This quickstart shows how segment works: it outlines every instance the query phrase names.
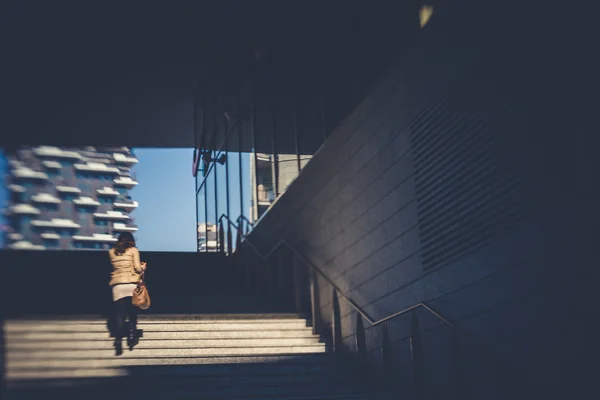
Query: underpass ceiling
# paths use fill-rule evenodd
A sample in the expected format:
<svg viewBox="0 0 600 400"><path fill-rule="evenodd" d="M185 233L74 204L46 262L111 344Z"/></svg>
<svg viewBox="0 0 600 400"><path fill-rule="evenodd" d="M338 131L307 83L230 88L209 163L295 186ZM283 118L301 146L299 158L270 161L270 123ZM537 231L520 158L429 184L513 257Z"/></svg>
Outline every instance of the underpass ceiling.
<svg viewBox="0 0 600 400"><path fill-rule="evenodd" d="M137 147L186 147L219 145L224 139L224 111L234 109L238 103L248 110L252 92L255 98L257 143L259 151L269 152L272 148L272 129L274 119L279 153L295 153L293 134L292 93L296 93L298 131L301 153L313 153L324 140L323 115L327 132L331 131L361 98L364 91L386 66L398 47L407 43L416 20L416 12L403 3L374 5L362 0L321 2L239 1L222 1L211 2L189 1L161 2L102 2L92 6L86 2L3 2L0 25L0 39L3 51L0 131L3 145L36 144L72 145L123 145ZM214 93L217 105L214 109L218 130L212 129L212 114L203 130L201 109L210 110ZM248 152L252 147L250 123L244 122L241 149ZM233 136L229 143L230 149L238 150L238 139ZM197 135L194 137L194 109L198 118Z"/></svg>

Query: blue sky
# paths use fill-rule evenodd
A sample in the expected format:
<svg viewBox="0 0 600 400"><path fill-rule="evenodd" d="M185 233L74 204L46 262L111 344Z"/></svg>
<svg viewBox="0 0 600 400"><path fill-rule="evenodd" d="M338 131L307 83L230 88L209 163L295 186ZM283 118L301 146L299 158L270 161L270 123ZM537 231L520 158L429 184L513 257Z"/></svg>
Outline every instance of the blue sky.
<svg viewBox="0 0 600 400"><path fill-rule="evenodd" d="M197 248L196 237L196 215L195 180L191 173L193 149L134 148L134 151L140 162L133 168L139 185L131 191L131 197L139 202L139 207L131 214L139 229L135 236L138 247L143 251L156 251L195 252ZM209 222L214 222L221 214L226 212L225 166L218 165L217 171L218 201L218 215L215 219L214 194L214 174L210 175L207 186L208 194ZM231 158L227 161L229 165L230 209L233 220L240 214L239 181L239 163L237 154L231 154ZM248 216L250 204L249 154L242 154L244 215ZM6 209L8 192L4 183L0 187L0 209ZM0 150L0 172L3 178L7 170L7 163ZM204 215L204 192L200 192L199 216L202 221ZM0 248L4 247L3 238L0 234ZM4 217L0 214L0 224L4 223ZM198 179L202 180L200 173Z"/></svg>
<svg viewBox="0 0 600 400"><path fill-rule="evenodd" d="M193 149L165 149L135 148L134 152L140 161L134 169L139 184L131 193L132 199L139 201L139 207L131 214L139 228L136 237L136 243L141 251L184 251L195 252L197 248L196 237L196 219L195 180L192 174ZM228 160L230 177L230 205L231 213L236 219L240 212L239 185L239 163L237 154ZM225 166L218 165L217 173L218 199L218 216L226 211ZM244 212L247 216L250 204L249 185L249 154L242 154L243 178ZM214 176L211 172L208 182L208 219L211 223L215 221L214 192ZM200 192L199 217L202 221L204 215L204 193ZM197 179L201 183L201 173Z"/></svg>
<svg viewBox="0 0 600 400"><path fill-rule="evenodd" d="M191 174L192 149L147 149L137 148L133 150L140 161L134 169L139 185L129 193L133 199L139 201L139 206L131 215L134 219L139 229L135 236L138 247L143 251L196 251L195 228L195 213L194 180Z"/></svg>

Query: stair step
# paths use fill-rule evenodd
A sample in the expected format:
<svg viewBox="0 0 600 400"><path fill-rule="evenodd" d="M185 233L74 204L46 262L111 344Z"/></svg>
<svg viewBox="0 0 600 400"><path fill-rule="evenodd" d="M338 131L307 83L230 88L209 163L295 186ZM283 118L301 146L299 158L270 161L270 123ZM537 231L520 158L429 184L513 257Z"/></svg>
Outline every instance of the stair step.
<svg viewBox="0 0 600 400"><path fill-rule="evenodd" d="M217 356L253 355L272 354L318 353L326 351L325 344L312 344L314 345L294 346L235 348L180 348L158 349L136 349L132 352L127 351L123 354L122 358L165 357L184 357ZM50 359L79 359L102 358L115 358L114 350L110 349L74 350L65 351L61 350L50 350L16 351L8 348L5 357L7 362L30 359L37 359L41 362Z"/></svg>
<svg viewBox="0 0 600 400"><path fill-rule="evenodd" d="M134 369L129 371L120 369L121 375L106 376L62 376L55 374L51 375L46 373L35 377L31 376L12 374L11 379L8 384L9 388L25 387L29 388L38 387L68 387L104 385L117 385L122 387L161 386L169 386L213 388L245 385L243 386L263 385L272 386L302 384L336 385L350 382L353 377L349 374L340 371L327 373L279 374L253 374L199 375L187 373L183 374L157 374L151 375L139 373L140 371ZM149 378L153 380L148 384Z"/></svg>
<svg viewBox="0 0 600 400"><path fill-rule="evenodd" d="M42 368L36 364L23 368L8 368L6 375L7 379L12 380L34 379L81 378L106 378L135 375L152 378L158 376L190 376L203 377L226 376L264 376L273 378L288 375L314 374L318 373L325 375L347 373L349 368L346 364L325 362L312 365L305 363L295 363L289 361L274 363L232 363L228 364L182 365L173 364L165 365L125 365L110 367L89 367L84 364L79 366L73 365L68 367Z"/></svg>
<svg viewBox="0 0 600 400"><path fill-rule="evenodd" d="M318 338L289 338L267 339L192 339L150 340L144 337L139 343L135 350L155 348L158 349L181 348L236 348L259 347L289 347L311 345L317 345L320 343ZM9 348L14 351L30 350L39 351L59 349L66 350L103 349L113 349L113 342L110 338L100 341L78 340L63 341L65 340L57 340L35 341L29 340L17 341L7 340Z"/></svg>
<svg viewBox="0 0 600 400"><path fill-rule="evenodd" d="M189 331L185 330L159 331L149 331L142 329L143 333L143 340L166 339L267 339L290 338L318 338L318 335L314 335L310 329L301 329L279 330L257 330L235 331ZM107 329L91 332L38 332L34 331L12 332L5 334L5 339L10 342L15 341L37 340L41 341L48 340L109 340L109 333Z"/></svg>
<svg viewBox="0 0 600 400"><path fill-rule="evenodd" d="M247 320L258 321L299 319L304 320L305 316L294 313L262 313L258 314L254 313L218 314L148 314L144 313L139 315L139 320L143 322L167 320L170 321L185 321L236 320L234 321ZM58 315L48 316L44 315L34 316L36 315L25 318L16 318L9 320L12 322L51 322L57 321L76 322L88 321L106 323L106 316L102 315Z"/></svg>
<svg viewBox="0 0 600 400"><path fill-rule="evenodd" d="M304 394L267 395L263 394L258 396L247 396L243 394L222 396L219 395L211 396L209 400L395 400L398 396L383 396L377 393L371 394L350 393L334 394ZM111 393L101 393L97 395L75 391L74 393L65 392L61 393L61 400L77 400L84 399L88 400L99 399L105 399L108 394L111 399L124 400L129 400L136 397L136 393L127 392L123 393L116 390ZM18 391L14 395L7 394L6 400L38 400L45 397L41 389L41 393L31 392L25 393ZM185 396L181 395L176 397L171 395L166 395L162 398L176 400L193 399L195 400L207 398L198 393ZM150 399L155 397L147 397Z"/></svg>
<svg viewBox="0 0 600 400"><path fill-rule="evenodd" d="M104 368L150 366L157 368L161 368L165 366L197 366L203 368L231 368L238 369L240 365L255 368L287 368L288 366L312 368L326 366L324 367L345 365L348 358L330 353L309 353L305 354L285 355L226 356L166 358L153 357L143 358L114 357L105 359L48 359L42 364L36 359L23 360L17 358L6 365L8 371L21 369L42 368ZM124 355L128 353L126 349Z"/></svg>
<svg viewBox="0 0 600 400"><path fill-rule="evenodd" d="M54 398L64 398L68 396L72 397L78 393L84 399L112 397L112 393L139 397L154 398L168 396L168 398L187 399L207 398L212 399L229 399L233 396L252 398L261 398L275 396L341 395L346 396L356 393L354 386L348 381L323 383L311 382L277 382L250 384L242 384L215 386L208 386L200 384L167 384L161 380L154 382L145 382L142 386L139 382L126 379L124 384L113 383L109 384L99 382L95 385L88 385L81 387L43 387L13 388L12 392L19 393L19 397L35 394L45 397Z"/></svg>
<svg viewBox="0 0 600 400"><path fill-rule="evenodd" d="M283 320L279 322L254 322L227 322L211 321L169 322L139 323L138 328L148 331L167 331L171 330L202 331L212 331L235 330L239 331L248 330L291 330L304 329L311 330L304 320L297 320L287 321ZM4 330L7 334L15 332L99 332L108 330L106 322L101 323L56 322L37 323L25 322L17 323L10 321L5 324Z"/></svg>
<svg viewBox="0 0 600 400"><path fill-rule="evenodd" d="M234 318L226 316L219 318L188 318L190 319L174 318L171 316L166 316L163 318L139 318L139 322L143 324L212 324L228 323L243 324L286 323L295 323L301 325L306 326L306 320L302 318L241 318ZM107 325L107 319L94 318L92 319L66 319L42 320L44 319L34 320L30 319L24 320L12 320L6 321L7 325L18 327L18 326L27 327L45 325Z"/></svg>
<svg viewBox="0 0 600 400"><path fill-rule="evenodd" d="M303 400L350 400L367 398L357 393L356 377L350 355L326 353L327 347L298 314L229 314L199 315L147 314L140 317L138 328L143 331L143 336L134 350L129 352L124 339L124 352L120 357L115 356L106 318L95 316L31 318L6 321L4 325L5 352L4 356L7 399L32 399L47 398L103 400L107 397L129 399L137 397L179 399L248 400L268 399Z"/></svg>

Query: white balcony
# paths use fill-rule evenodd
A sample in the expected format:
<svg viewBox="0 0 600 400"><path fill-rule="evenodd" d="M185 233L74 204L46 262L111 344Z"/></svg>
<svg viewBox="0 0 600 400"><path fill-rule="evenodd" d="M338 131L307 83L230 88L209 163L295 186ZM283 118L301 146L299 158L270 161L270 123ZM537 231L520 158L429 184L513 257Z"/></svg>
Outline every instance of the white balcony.
<svg viewBox="0 0 600 400"><path fill-rule="evenodd" d="M105 164L96 162L89 162L85 164L74 164L74 168L79 171L103 173L119 174L119 169L115 167L110 167Z"/></svg>
<svg viewBox="0 0 600 400"><path fill-rule="evenodd" d="M12 174L15 178L26 179L36 179L45 180L49 179L47 174L43 172L35 171L27 167L20 167L12 170Z"/></svg>
<svg viewBox="0 0 600 400"><path fill-rule="evenodd" d="M81 189L77 188L78 187L66 186L56 186L56 190L59 192L64 193L68 193L77 194L81 193Z"/></svg>
<svg viewBox="0 0 600 400"><path fill-rule="evenodd" d="M52 240L58 240L60 239L60 235L55 233L49 232L45 232L40 235L43 239Z"/></svg>
<svg viewBox="0 0 600 400"><path fill-rule="evenodd" d="M32 225L37 227L58 228L66 228L77 229L81 227L80 225L70 220L66 219L62 219L54 218L49 221L35 220L31 221Z"/></svg>
<svg viewBox="0 0 600 400"><path fill-rule="evenodd" d="M21 161L13 159L12 158L9 162L9 165L13 168L19 168L23 166L23 163Z"/></svg>
<svg viewBox="0 0 600 400"><path fill-rule="evenodd" d="M63 166L59 163L61 162L45 160L43 162L42 160L42 165L47 168L52 169L61 169L62 167Z"/></svg>
<svg viewBox="0 0 600 400"><path fill-rule="evenodd" d="M40 210L28 204L18 204L11 207L10 206L10 210L12 214L29 215L36 215L40 214Z"/></svg>
<svg viewBox="0 0 600 400"><path fill-rule="evenodd" d="M73 151L69 151L63 150L57 147L51 146L41 146L33 149L33 153L41 157L50 157L72 159L81 159L81 155L77 152Z"/></svg>
<svg viewBox="0 0 600 400"><path fill-rule="evenodd" d="M13 192L22 193L26 191L26 188L20 185L12 184L8 186L8 189Z"/></svg>
<svg viewBox="0 0 600 400"><path fill-rule="evenodd" d="M117 185L121 186L132 187L138 185L138 182L134 180L130 177L125 176L121 176L119 177L114 179L113 182Z"/></svg>
<svg viewBox="0 0 600 400"><path fill-rule="evenodd" d="M95 218L103 219L118 220L126 220L130 219L130 216L121 212L117 211L106 211L106 213L95 213L93 214Z"/></svg>
<svg viewBox="0 0 600 400"><path fill-rule="evenodd" d="M116 201L112 204L116 208L130 209L134 209L138 207L139 203L136 201L129 200L125 201L126 200L122 200L120 201Z"/></svg>
<svg viewBox="0 0 600 400"><path fill-rule="evenodd" d="M39 245L35 245L28 241L18 241L18 242L11 244L7 246L9 249L20 250L45 250L47 249L43 246Z"/></svg>
<svg viewBox="0 0 600 400"><path fill-rule="evenodd" d="M24 239L24 237L22 234L18 233L9 233L8 236L9 239L12 240L16 241L20 241Z"/></svg>
<svg viewBox="0 0 600 400"><path fill-rule="evenodd" d="M139 162L137 158L125 155L126 154L117 153L113 153L113 157L116 162L128 164L135 164Z"/></svg>
<svg viewBox="0 0 600 400"><path fill-rule="evenodd" d="M100 163L109 164L113 161L111 159L106 157L106 154L101 154L93 152L81 152L82 156L81 162L93 162Z"/></svg>
<svg viewBox="0 0 600 400"><path fill-rule="evenodd" d="M113 225L113 230L117 232L125 232L123 231L133 232L138 231L138 230L137 226L133 225L127 225L123 223L115 222Z"/></svg>
<svg viewBox="0 0 600 400"><path fill-rule="evenodd" d="M101 205L99 204L101 203L91 197L81 196L80 197L73 200L74 203L79 206L87 206L92 207L97 206Z"/></svg>
<svg viewBox="0 0 600 400"><path fill-rule="evenodd" d="M118 239L109 234L99 234L95 233L91 236L75 235L72 236L73 240L80 241L92 242L103 243L112 243L117 242Z"/></svg>
<svg viewBox="0 0 600 400"><path fill-rule="evenodd" d="M114 189L110 187L104 187L102 188L97 190L97 192L99 195L108 196L118 196L120 193Z"/></svg>
<svg viewBox="0 0 600 400"><path fill-rule="evenodd" d="M58 204L61 203L61 200L51 194L47 193L40 193L31 197L31 200L38 203L54 204Z"/></svg>

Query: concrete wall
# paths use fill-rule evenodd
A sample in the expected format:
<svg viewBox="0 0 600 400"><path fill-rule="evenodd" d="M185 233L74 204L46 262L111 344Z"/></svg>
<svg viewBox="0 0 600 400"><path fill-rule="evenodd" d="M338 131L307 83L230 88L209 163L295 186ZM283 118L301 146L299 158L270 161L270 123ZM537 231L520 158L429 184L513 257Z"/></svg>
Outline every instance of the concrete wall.
<svg viewBox="0 0 600 400"><path fill-rule="evenodd" d="M565 388L577 379L582 330L572 330L580 310L578 281L583 265L576 261L576 202L569 188L574 178L572 153L564 150L573 143L565 130L572 108L559 85L548 78L560 72L557 67L546 63L549 54L508 33L504 47L494 47L494 29L486 31L487 38L474 34L469 42L459 41L468 30L468 20L457 20L457 11L440 8L442 16L376 85L359 106L339 126L275 205L266 213L249 238L265 253L284 237L325 272L345 293L377 320L420 302L427 302L464 329L480 338L532 380L545 383L547 388ZM443 194L425 210L424 181L436 180L450 192L458 187L455 178L461 174L474 177L485 166L474 156L480 153L492 157L496 166L511 166L481 181L481 190L494 189L498 197L476 202L477 192L461 198L456 204L470 207L454 226L465 228L465 220L477 215L489 235L473 242L457 256L432 265L424 263L424 219L439 211L440 225L450 217L446 211L449 206ZM418 312L428 361L428 388L431 394L443 394L450 384L451 334L430 314ZM436 128L445 134L437 138L450 148L459 140L493 131L493 145L486 149L463 147L416 166L416 142ZM410 314L389 322L398 382L410 388L412 377L409 346L410 318ZM355 351L356 312L341 298L342 334L347 350ZM323 280L319 280L321 322L329 326L332 314L332 288ZM381 365L381 328L367 329L367 346L374 369ZM491 388L489 381L477 378L487 356L470 353L470 379L478 391ZM460 124L447 118L424 130L418 127L425 114L433 118L450 111ZM437 170L437 178L427 171L456 160L461 166ZM438 241L454 239L458 231L450 229L437 236ZM521 210L518 218L495 213L499 210ZM477 135L469 136L465 133L477 126ZM513 182L519 182L518 189L510 193ZM476 354L468 341L462 344ZM452 29L449 20L461 27Z"/></svg>
<svg viewBox="0 0 600 400"><path fill-rule="evenodd" d="M0 269L2 277L0 284L0 297L3 315L10 317L28 315L109 314L112 310L111 290L108 285L111 268L107 253L103 251L2 251L0 255ZM233 298L240 293L240 282L232 278L233 273L229 264L223 255L215 254L153 252L141 252L142 259L148 263L147 283L153 304L149 313L214 312L222 296Z"/></svg>

